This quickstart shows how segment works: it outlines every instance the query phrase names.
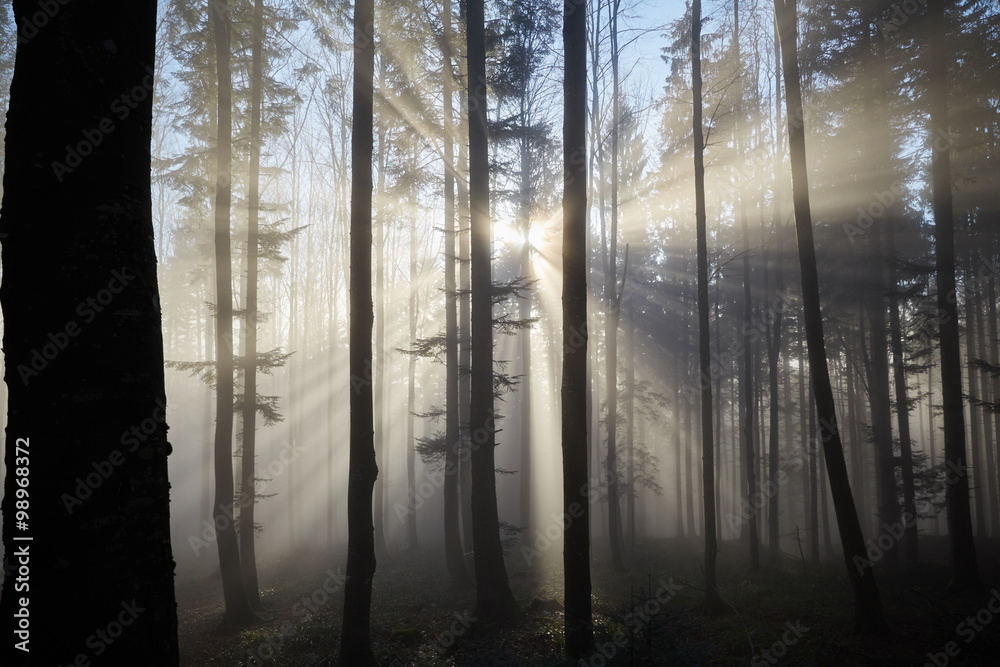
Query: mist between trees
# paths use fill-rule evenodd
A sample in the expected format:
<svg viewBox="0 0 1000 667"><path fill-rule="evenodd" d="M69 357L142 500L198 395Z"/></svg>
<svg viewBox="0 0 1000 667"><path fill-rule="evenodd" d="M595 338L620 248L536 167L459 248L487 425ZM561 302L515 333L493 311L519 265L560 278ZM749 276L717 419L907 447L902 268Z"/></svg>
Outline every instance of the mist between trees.
<svg viewBox="0 0 1000 667"><path fill-rule="evenodd" d="M331 2L312 0L113 1L99 11L78 0L0 1L0 102L6 111L1 225L5 442L31 441L29 454L6 447L3 471L22 494L3 503L5 577L0 616L28 609L24 641L46 665L98 660L87 639L129 599L141 612L100 645L113 662L157 665L242 663L263 665L490 664L834 663L842 657L940 663L990 652L992 618L951 631L902 590L960 610L981 605L1000 546L1000 161L1000 12L988 1L907 0L849 3L634 0ZM30 515L31 595L8 584ZM897 621L927 645L902 646L885 633ZM25 649L2 647L3 664L26 664ZM822 589L829 610L807 598Z"/></svg>

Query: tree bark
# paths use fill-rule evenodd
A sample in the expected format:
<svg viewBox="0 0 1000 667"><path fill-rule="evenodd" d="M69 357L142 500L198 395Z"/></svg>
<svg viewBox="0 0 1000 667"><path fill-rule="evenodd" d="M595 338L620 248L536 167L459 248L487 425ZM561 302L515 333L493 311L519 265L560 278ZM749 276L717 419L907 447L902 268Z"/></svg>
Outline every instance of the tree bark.
<svg viewBox="0 0 1000 667"><path fill-rule="evenodd" d="M716 559L717 555L713 433L708 287L708 264L704 173L702 111L701 36L702 24L700 0L694 0L692 7L692 37L691 44L692 66L694 162L696 209L697 255L698 332L699 336L699 384L701 392L701 416L703 496L704 508L704 537L705 607L709 613L718 613L722 606L716 584Z"/></svg>
<svg viewBox="0 0 1000 667"><path fill-rule="evenodd" d="M984 478L980 452L981 442L980 423L976 414L976 406L969 402L970 450L973 476L972 480L974 491L972 500L974 504L975 516L975 535L981 539L986 539L986 504L985 499L989 484ZM977 344L978 329L975 314L979 307L978 301L966 281L965 288L966 347L966 359L969 370L968 383L968 396L973 397L977 394L974 361L978 357ZM971 251L966 255L969 268L972 264Z"/></svg>
<svg viewBox="0 0 1000 667"><path fill-rule="evenodd" d="M769 402L768 477L770 486L768 496L768 560L772 567L778 566L781 560L779 526L780 507L779 502L779 430L778 367L781 350L784 298L783 268L785 259L784 229L780 207L784 191L781 164L783 153L783 136L781 128L781 95L780 72L775 68L775 113L776 161L774 167L774 189L772 214L773 240L775 247L773 299L767 331ZM780 58L780 43L775 23L774 30L774 55L776 64ZM785 410L791 410L786 399Z"/></svg>
<svg viewBox="0 0 1000 667"><path fill-rule="evenodd" d="M256 610L261 610L255 552L255 530L256 476L255 472L256 450L256 420L257 398L256 378L257 364L257 330L259 215L260 205L259 186L261 143L263 16L263 0L254 0L252 61L250 155L248 194L247 271L246 281L245 314L244 400L242 414L242 428L241 499L245 499L239 514L240 556L244 586L249 603Z"/></svg>
<svg viewBox="0 0 1000 667"><path fill-rule="evenodd" d="M520 523L522 539L527 539L534 533L531 529L532 502L531 429L532 425L531 338L531 328L527 327L518 332L521 371L520 384L520 457L519 484ZM530 147L528 137L522 137L520 141L520 157L519 228L523 237L520 255L520 276L527 281L533 280L530 237L531 220L530 216L531 198ZM532 291L528 290L521 298L519 305L519 319L526 320L531 317L532 303ZM522 98L521 126L527 131L528 120Z"/></svg>
<svg viewBox="0 0 1000 667"><path fill-rule="evenodd" d="M390 370L385 347L385 264L387 215L384 203L386 162L386 136L385 122L375 125L378 142L377 159L377 178L374 207L375 235L375 323L374 380L374 440L377 464L381 473L375 481L373 500L374 504L373 512L375 537L375 553L377 559L384 559L387 554L384 525L384 505L386 470L386 448L389 441L386 416L388 400L386 394L386 376ZM379 61L378 80L378 89L382 98L386 95L385 57Z"/></svg>
<svg viewBox="0 0 1000 667"><path fill-rule="evenodd" d="M210 13L214 32L217 65L219 110L218 115L217 166L215 217L216 283L217 298L216 321L217 364L216 421L214 457L215 475L215 498L213 510L226 610L223 624L237 626L247 625L255 617L246 593L240 562L240 549L232 517L237 507L234 497L234 478L232 458L234 361L233 344L233 316L230 217L231 213L232 153L232 81L230 63L229 10L225 0L210 4Z"/></svg>
<svg viewBox="0 0 1000 667"><path fill-rule="evenodd" d="M561 400L562 465L563 477L563 508L567 521L564 534L564 583L566 656L572 660L580 659L593 651L593 634L590 567L590 501L585 491L588 487L588 421L580 417L586 413L588 375L587 280L588 270L587 241L586 114L587 61L586 56L586 0L564 0L563 46L564 50L564 110L563 137L564 155L562 333L563 350Z"/></svg>
<svg viewBox="0 0 1000 667"><path fill-rule="evenodd" d="M956 302L954 224L951 177L948 107L948 89L946 65L949 56L945 41L948 31L945 14L945 0L928 0L928 76L929 80L932 154L932 206L935 222L935 261L937 281L937 303L939 324L944 432L944 455L948 474L946 490L947 520L954 588L979 588L980 578L978 562L972 530L962 389L959 323Z"/></svg>
<svg viewBox="0 0 1000 667"><path fill-rule="evenodd" d="M611 221L608 237L608 260L605 278L605 330L607 415L606 420L607 441L606 468L608 479L608 526L613 568L618 572L626 571L623 553L623 536L620 503L617 455L617 334L620 317L621 294L617 292L618 183L619 94L618 55L618 9L620 0L611 0L608 6L610 27L612 72L612 93L611 204ZM625 281L623 276L622 287Z"/></svg>
<svg viewBox="0 0 1000 667"><path fill-rule="evenodd" d="M7 397L3 531L5 584L0 600L5 630L0 662L11 666L75 664L96 628L130 617L129 627L100 656L108 664L178 665L177 623L169 519L168 454L161 317L151 210L150 151L155 54L156 2L120 0L103 4L100 11L88 3L64 4L33 37L18 44L6 125L5 167L0 235L3 239L2 275L3 343ZM71 167L67 144L75 146L109 123L112 129ZM108 110L124 91L145 91L125 119ZM21 36L38 3L18 0L12 6ZM98 487L81 489L80 479L91 480L97 466L109 472ZM30 615L30 638L17 636L20 609ZM30 567L30 589L15 590L15 580Z"/></svg>
<svg viewBox="0 0 1000 667"><path fill-rule="evenodd" d="M747 520L751 570L759 569L759 546L757 512L754 502L757 492L754 401L752 340L751 335L752 305L749 232L742 176L737 176L737 203L743 238L743 301L742 372L740 382L742 429L741 435L747 481L747 501L753 510ZM735 137L738 170L742 170L744 163L744 138L742 134L743 93L741 52L739 42L739 0L734 0L734 14L733 41L737 73Z"/></svg>
<svg viewBox="0 0 1000 667"><path fill-rule="evenodd" d="M344 667L378 665L372 649L370 628L372 583L376 567L373 515L373 488L379 472L375 454L372 376L372 331L373 327L372 276L372 191L374 64L374 0L356 0L353 21L353 44L354 50L351 155L350 277L349 295L350 307L349 356L350 384L350 449L348 495L348 552L339 663Z"/></svg>
<svg viewBox="0 0 1000 667"><path fill-rule="evenodd" d="M781 41L782 66L786 91L786 107L793 182L793 199L801 275L804 318L808 348L810 375L815 394L817 415L823 428L823 449L846 563L855 598L855 623L858 630L867 633L881 632L885 630L881 599L871 567L858 567L858 561L866 562L866 550L851 491L835 414L833 394L828 371L819 296L818 276L809 201L804 125L797 53L796 0L775 0L775 15Z"/></svg>
<svg viewBox="0 0 1000 667"><path fill-rule="evenodd" d="M411 508L415 508L417 499L414 427L416 395L415 391L416 371L416 355L410 354L408 360L407 411L406 434L406 467L408 498ZM417 340L417 311L418 307L417 286L418 282L417 219L416 213L418 209L416 191L414 189L410 202L409 283L409 340L413 341ZM410 552L418 550L417 518L415 511L409 511L406 518L407 548Z"/></svg>
<svg viewBox="0 0 1000 667"><path fill-rule="evenodd" d="M477 593L476 615L482 618L513 619L520 613L510 589L500 540L495 475L495 436L492 299L491 240L487 117L487 97L484 0L469 0L467 4L469 143L470 229L471 233L472 363L470 421L472 472L472 500L474 561Z"/></svg>
<svg viewBox="0 0 1000 667"><path fill-rule="evenodd" d="M459 334L457 306L459 299L456 276L458 258L456 246L455 185L452 58L452 0L444 0L442 12L443 36L443 116L445 172L444 177L445 290L446 308L445 324L446 334L446 426L445 430L446 446L444 493L444 530L446 566L453 586L466 586L470 581L461 542L460 521L459 472L461 448L459 354L461 339Z"/></svg>
<svg viewBox="0 0 1000 667"><path fill-rule="evenodd" d="M989 412L981 406L974 406L981 413L977 419L982 419L983 445L986 461L985 466L981 468L981 486L989 501L990 514L989 529L991 536L996 536L1000 530L1000 515L998 515L997 479L994 475L996 468L996 459L994 451L994 435ZM970 318L974 316L977 339L976 344L980 361L986 361L990 356L984 330L985 326L982 315L984 308L983 299L978 297L974 311L967 314ZM984 402L998 399L991 396L991 384L987 374L979 369L980 388L980 400Z"/></svg>

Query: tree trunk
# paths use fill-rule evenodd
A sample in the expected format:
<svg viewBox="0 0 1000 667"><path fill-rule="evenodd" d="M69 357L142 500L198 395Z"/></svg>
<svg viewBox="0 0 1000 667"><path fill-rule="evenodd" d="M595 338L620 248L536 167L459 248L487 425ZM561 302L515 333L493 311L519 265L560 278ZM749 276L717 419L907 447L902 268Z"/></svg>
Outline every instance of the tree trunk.
<svg viewBox="0 0 1000 667"><path fill-rule="evenodd" d="M775 68L775 115L776 159L774 170L775 185L773 198L772 221L774 244L774 287L772 291L775 296L771 308L771 317L768 322L767 335L769 395L768 490L768 560L772 567L778 566L781 560L779 526L779 428L778 367L781 349L784 297L783 267L785 259L784 229L780 205L785 191L781 163L784 152L781 125L781 99L780 74ZM775 63L780 59L780 44L775 24L774 35L774 49ZM786 398L785 409L791 410Z"/></svg>
<svg viewBox="0 0 1000 667"><path fill-rule="evenodd" d="M940 343L945 459L947 470L946 507L954 588L979 588L980 576L972 529L963 406L959 324L956 302L954 232L948 111L948 89L946 66L949 55L945 42L948 32L945 22L944 0L929 0L927 25L929 46L927 54L930 98L932 157L932 206L935 222L937 297Z"/></svg>
<svg viewBox="0 0 1000 667"><path fill-rule="evenodd" d="M201 521L199 525L211 525L212 501L210 497L213 468L213 457L214 449L213 432L214 426L212 417L213 397L213 389L207 382L204 386L204 410L203 414L205 439L202 449L201 498ZM203 358L207 361L212 361L214 356L214 343L211 334L215 326L214 317L206 311L205 320L204 353ZM206 302L217 303L217 298L214 293L214 284L206 292Z"/></svg>
<svg viewBox="0 0 1000 667"><path fill-rule="evenodd" d="M386 481L386 451L388 440L386 421L386 377L390 370L385 347L385 262L386 240L385 174L386 134L384 122L376 125L378 142L377 161L377 180L374 203L376 231L375 246L376 276L374 309L375 313L374 391L374 438L376 459L380 472L375 482L373 499L374 505L373 509L376 559L384 559L387 554L384 525L384 500ZM385 58L379 60L378 89L384 98L386 88Z"/></svg>
<svg viewBox="0 0 1000 667"><path fill-rule="evenodd" d="M481 618L512 619L520 613L510 589L500 540L495 475L495 435L492 300L491 239L487 117L487 98L484 0L470 0L467 4L467 26L469 82L469 162L471 254L472 334L472 373L469 429L471 437L473 538L477 601L476 614Z"/></svg>
<svg viewBox="0 0 1000 667"><path fill-rule="evenodd" d="M704 493L704 537L705 607L711 614L719 613L722 604L717 590L716 577L716 526L712 402L708 289L708 269L706 215L703 154L704 144L702 121L701 31L702 25L700 0L693 0L691 55L692 59L694 163L696 206L698 323L699 345L699 373L698 380L701 392L702 469Z"/></svg>
<svg viewBox="0 0 1000 667"><path fill-rule="evenodd" d="M605 278L605 330L607 415L606 419L607 441L606 467L608 478L608 526L613 568L618 572L626 571L623 553L623 535L621 519L617 456L617 334L620 317L621 293L616 293L617 285L618 186L618 146L620 115L618 63L618 8L620 0L611 0L608 7L610 28L612 72L612 95L611 202L611 222L608 237L608 260ZM621 283L624 290L625 276Z"/></svg>
<svg viewBox="0 0 1000 667"><path fill-rule="evenodd" d="M519 473L520 491L520 523L522 539L527 539L534 533L531 529L532 500L531 489L532 479L531 456L531 414L532 389L531 374L531 328L527 327L518 333L521 369L520 388L521 395L520 406L520 469ZM520 144L520 158L519 227L523 238L520 256L520 276L527 281L533 280L533 271L531 263L531 246L529 239L531 221L530 216L531 195L530 148L527 137L522 137ZM526 320L531 317L532 303L532 293L530 289L521 298L519 305L519 319ZM527 128L527 118L522 105L521 123L523 128Z"/></svg>
<svg viewBox="0 0 1000 667"><path fill-rule="evenodd" d="M472 477L469 410L471 393L471 378L468 372L471 367L471 244L468 173L469 169L468 141L459 139L457 191L458 195L458 228L460 285L459 310L459 334L460 338L459 357L459 417L462 434L460 457L460 492L463 544L465 554L473 552ZM465 86L460 92L460 116L467 125L469 121L468 106L468 61L466 53L458 53L459 79ZM467 2L460 2L460 23L464 26L467 21ZM469 137L468 126L463 126L458 134L463 137Z"/></svg>
<svg viewBox="0 0 1000 667"><path fill-rule="evenodd" d="M161 318L151 206L150 155L156 2L105 2L100 11L88 3L61 5L38 35L18 45L7 118L4 182L0 234L3 239L2 273L3 347L7 388L3 533L5 583L0 601L5 635L0 662L11 666L77 664L77 654L95 646L94 630L127 619L128 630L103 645L102 663L178 666L177 624L169 517L168 453ZM108 104L125 91L142 91L126 119L108 114ZM97 133L98 125L112 127L86 155L68 152L65 144ZM17 0L12 6L22 36L38 3ZM30 586L14 584L30 568ZM91 483L98 468L103 476L98 487ZM31 625L19 630L18 615Z"/></svg>
<svg viewBox="0 0 1000 667"><path fill-rule="evenodd" d="M214 458L215 472L215 499L213 507L213 518L217 532L217 543L226 609L224 625L243 626L255 618L244 585L240 562L240 549L232 517L237 507L234 496L233 450L233 396L234 374L232 279L230 227L231 204L232 122L232 82L230 64L229 11L225 0L211 4L210 12L216 45L219 111L218 116L217 171L215 217L216 283L217 298L216 321L217 364L216 423ZM242 497L238 508L243 509Z"/></svg>
<svg viewBox="0 0 1000 667"><path fill-rule="evenodd" d="M995 366L1000 366L1000 336L998 332L997 297L995 285L995 275L991 275L988 281L987 290L988 315L989 323L989 334L991 353L991 363ZM1000 485L1000 409L993 414L993 425L995 438L998 448L995 465L992 471L996 485ZM992 400L996 403L1000 403L1000 374L994 374L992 378ZM1000 249L997 243L1000 239L1000 231L995 230L994 243L994 252ZM994 523L997 530L997 535L1000 535L1000 513L999 511Z"/></svg>
<svg viewBox="0 0 1000 667"><path fill-rule="evenodd" d="M998 514L997 480L994 476L995 469L994 437L990 416L987 410L980 406L975 406L980 412L980 416L976 419L982 419L983 438L983 447L985 452L986 462L980 474L981 486L989 501L990 515L989 527L991 536L996 536L998 532L998 522L1000 518ZM985 327L982 316L983 308L982 298L978 298L976 302L976 306L973 312L968 313L968 317L975 317L976 342L979 360L985 361L990 357L984 331ZM985 371L979 370L980 382L980 400L986 402L990 401L991 384ZM991 400L997 400L995 396Z"/></svg>
<svg viewBox="0 0 1000 667"><path fill-rule="evenodd" d="M866 562L866 549L851 493L835 412L833 395L828 370L819 297L818 275L810 210L802 103L796 47L796 0L775 0L775 15L781 41L782 65L786 91L786 107L793 182L793 200L798 244L805 326L808 346L810 375L815 394L817 415L823 428L823 447L845 560L855 597L855 622L858 630L867 633L883 632L884 628L882 605L872 568L858 566L857 562Z"/></svg>
<svg viewBox="0 0 1000 667"><path fill-rule="evenodd" d="M757 491L757 486L754 408L752 337L752 308L749 231L742 177L737 177L737 204L743 237L743 301L742 372L740 382L742 429L741 434L747 483L747 500L752 511L746 521L748 529L751 571L759 568L759 546L757 512L754 502ZM739 0L733 0L734 13L733 40L737 73L737 83L734 136L737 155L737 169L742 170L744 163L744 138L742 134L743 92L742 64L739 40Z"/></svg>
<svg viewBox="0 0 1000 667"><path fill-rule="evenodd" d="M452 85L452 13L451 0L444 0L442 14L443 31L444 109L443 114L445 170L444 177L445 290L446 306L445 328L446 332L446 451L444 488L444 531L446 566L453 586L466 586L470 581L461 542L460 523L459 469L461 451L459 353L461 342L458 325L457 303L459 299L456 282L457 257L456 252L454 144Z"/></svg>
<svg viewBox="0 0 1000 667"><path fill-rule="evenodd" d="M351 154L350 273L349 297L350 305L349 357L350 383L350 449L348 495L348 553L339 662L343 667L378 665L372 649L370 627L372 582L376 567L373 515L373 489L378 474L374 438L374 414L372 380L372 331L373 327L372 276L372 189L374 66L374 0L357 0L354 10L353 25L354 55Z"/></svg>
<svg viewBox="0 0 1000 667"><path fill-rule="evenodd" d="M564 0L564 109L563 138L564 154L562 339L563 353L561 396L563 507L567 522L564 535L564 580L566 656L572 660L580 659L593 651L593 631L591 599L589 501L586 491L588 487L588 421L580 418L586 411L588 342L587 313L587 186L585 162L581 158L586 152L586 0Z"/></svg>
<svg viewBox="0 0 1000 667"><path fill-rule="evenodd" d="M294 351L300 346L299 335L302 327L299 321L297 290L300 284L298 264L298 235L291 242L289 263L290 268L288 349ZM303 355L293 355L289 361L288 382L288 438L292 451L300 445L301 432L298 427L302 424L296 417L301 410L298 378L300 371L298 360ZM296 553L295 517L295 486L296 482L294 466L289 463L286 476L286 500L288 539L288 553ZM291 150L291 228L295 229L298 221L297 154L297 134L293 134Z"/></svg>
<svg viewBox="0 0 1000 667"><path fill-rule="evenodd" d="M893 361L894 385L896 400L897 421L901 448L901 466L904 496L904 512L908 519L904 524L904 552L905 564L908 569L916 565L919 560L916 499L909 414L910 406L907 391L898 291L899 287L895 263L896 263L894 221L890 221L886 228L887 259L889 267L889 283L890 331Z"/></svg>
<svg viewBox="0 0 1000 667"><path fill-rule="evenodd" d="M812 381L810 383L808 400L805 404L808 414L808 429L805 444L808 450L808 487L809 491L808 500L809 515L808 520L809 560L814 566L819 564L819 504L818 471L818 450L816 420L817 414L814 407L816 393Z"/></svg>
<svg viewBox="0 0 1000 667"><path fill-rule="evenodd" d="M634 444L635 426L634 412L635 400L635 351L634 347L635 327L633 305L629 301L626 316L626 339L628 366L626 372L626 439L628 466L626 497L626 516L628 531L628 544L630 557L634 558L636 537L635 522L635 499L636 501Z"/></svg>
<svg viewBox="0 0 1000 667"><path fill-rule="evenodd" d="M988 489L988 481L984 483L984 468L981 464L980 457L981 438L979 421L976 414L976 406L970 403L969 412L971 467L973 475L972 483L974 488L973 499L975 514L975 535L982 539L986 539L986 510L985 495ZM974 361L978 357L977 344L977 324L975 314L979 306L978 301L966 281L965 290L966 339L966 357L969 370L968 383L968 396L973 397L977 394ZM967 256L970 268L972 263L970 251Z"/></svg>
<svg viewBox="0 0 1000 667"><path fill-rule="evenodd" d="M416 364L416 355L410 354L408 359L407 415L406 430L406 467L408 498L411 508L415 508L417 499L414 427ZM417 291L418 271L417 254L417 228L416 213L418 209L415 190L410 202L411 209L410 218L409 277L409 341L417 340L417 310L418 306ZM418 550L417 518L415 511L409 511L406 518L407 548L410 552Z"/></svg>
<svg viewBox="0 0 1000 667"><path fill-rule="evenodd" d="M881 533L888 530L887 526L899 526L901 517L897 489L891 410L885 292L883 276L882 225L877 224L867 233L869 281L865 308L869 318L870 363L868 367L868 389L870 402L872 434L874 447L878 514ZM889 573L897 573L900 563L898 543L893 539L891 546L883 551L883 558ZM862 27L862 52L872 55L872 60L878 60L870 47L870 23L865 21ZM870 84L865 101L867 114L877 117L878 111L875 104L876 92ZM877 153L869 159L883 170L888 171L889 166L883 155ZM869 81L878 82L877 73L868 72ZM869 145L882 143L877 136L871 138ZM880 127L876 132L884 131ZM865 179L865 174L858 175Z"/></svg>
<svg viewBox="0 0 1000 667"><path fill-rule="evenodd" d="M692 414L694 409L691 403L686 403L684 414L684 424L685 442L684 453L685 457L684 468L685 510L686 520L683 533L684 537L692 537L698 535L695 528L693 479L695 474L692 451L695 445L692 426ZM693 369L688 368L689 376L693 375Z"/></svg>
<svg viewBox="0 0 1000 667"><path fill-rule="evenodd" d="M259 184L261 137L263 12L263 0L255 0L254 7L252 61L251 101L250 158L248 192L247 264L245 311L244 397L242 415L241 507L239 517L240 557L245 591L251 606L256 610L261 610L255 552L255 485L257 388L256 383L257 359L257 332L259 213L260 207Z"/></svg>

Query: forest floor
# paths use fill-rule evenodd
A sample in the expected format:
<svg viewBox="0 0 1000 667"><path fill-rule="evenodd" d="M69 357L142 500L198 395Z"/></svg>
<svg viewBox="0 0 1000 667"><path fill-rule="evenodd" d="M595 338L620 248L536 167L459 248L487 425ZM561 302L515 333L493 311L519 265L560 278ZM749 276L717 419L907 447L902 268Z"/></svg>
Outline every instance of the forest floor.
<svg viewBox="0 0 1000 667"><path fill-rule="evenodd" d="M615 574L607 559L593 562L594 629L599 652L587 662L562 659L562 611L552 600L563 600L560 562L525 567L520 555L508 560L511 587L525 615L520 623L505 627L475 622L475 590L451 590L446 580L443 554L437 546L391 556L378 563L373 592L372 631L375 653L383 667L434 666L492 667L578 665L601 666L704 665L1000 665L1000 615L989 608L1000 609L1000 543L980 544L983 590L956 595L946 593L950 577L944 565L923 565L917 574L889 581L886 573L877 569L890 630L880 637L867 637L853 633L853 599L842 560L809 567L787 557L782 568L750 571L745 543L724 542L719 552L719 590L728 608L722 615L708 616L702 612L701 540L657 540L638 546L629 573ZM242 631L220 629L223 609L219 577L177 583L182 667L324 667L334 664L341 627L345 554L316 552L261 567L260 578L265 620ZM928 537L921 539L922 556L942 563L947 552L946 538Z"/></svg>

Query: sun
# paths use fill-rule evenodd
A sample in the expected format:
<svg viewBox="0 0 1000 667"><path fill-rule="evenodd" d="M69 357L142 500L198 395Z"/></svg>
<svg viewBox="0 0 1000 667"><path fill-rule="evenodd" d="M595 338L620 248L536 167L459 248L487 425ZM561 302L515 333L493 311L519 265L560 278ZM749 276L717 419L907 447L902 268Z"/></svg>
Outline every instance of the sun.
<svg viewBox="0 0 1000 667"><path fill-rule="evenodd" d="M524 233L517 226L514 220L508 219L498 219L494 225L494 235L495 243L504 245L510 248L518 248L524 245L526 239ZM527 240L533 248L539 248L548 241L547 221L537 220L530 225Z"/></svg>

